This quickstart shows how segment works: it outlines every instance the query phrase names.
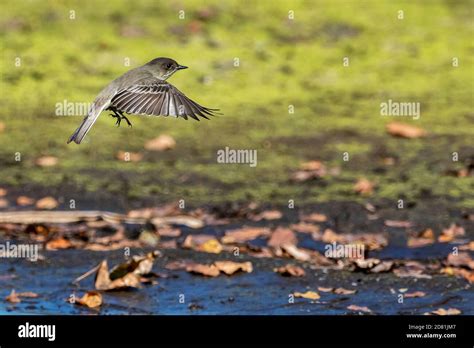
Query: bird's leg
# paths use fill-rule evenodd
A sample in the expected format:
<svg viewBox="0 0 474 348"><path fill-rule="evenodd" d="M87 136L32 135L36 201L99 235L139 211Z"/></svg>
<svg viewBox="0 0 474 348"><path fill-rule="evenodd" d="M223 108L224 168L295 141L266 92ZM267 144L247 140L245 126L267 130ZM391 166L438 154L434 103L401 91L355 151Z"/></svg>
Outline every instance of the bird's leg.
<svg viewBox="0 0 474 348"><path fill-rule="evenodd" d="M115 118L117 118L116 125L118 127L120 126L121 120L122 118L120 114L118 114L116 109L108 109L110 110L114 113L109 115Z"/></svg>
<svg viewBox="0 0 474 348"><path fill-rule="evenodd" d="M117 111L121 117L121 119L124 119L127 123L129 127L132 127L132 125L130 121L128 119L123 113L122 111L118 110Z"/></svg>

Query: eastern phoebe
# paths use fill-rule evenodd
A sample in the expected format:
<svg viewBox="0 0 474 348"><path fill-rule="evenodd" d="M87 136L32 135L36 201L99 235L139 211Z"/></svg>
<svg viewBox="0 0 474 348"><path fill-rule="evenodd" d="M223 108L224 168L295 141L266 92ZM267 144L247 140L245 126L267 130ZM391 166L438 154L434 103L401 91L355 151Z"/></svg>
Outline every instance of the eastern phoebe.
<svg viewBox="0 0 474 348"><path fill-rule="evenodd" d="M112 116L117 118L117 126L124 118L130 127L132 125L123 113L133 114L182 117L187 120L188 116L196 120L200 117L214 116L217 110L201 106L187 97L175 87L165 81L178 70L186 69L187 67L178 64L175 60L168 58L156 58L142 66L129 71L113 81L100 92L82 123L67 142L73 141L79 145L104 109L114 112Z"/></svg>

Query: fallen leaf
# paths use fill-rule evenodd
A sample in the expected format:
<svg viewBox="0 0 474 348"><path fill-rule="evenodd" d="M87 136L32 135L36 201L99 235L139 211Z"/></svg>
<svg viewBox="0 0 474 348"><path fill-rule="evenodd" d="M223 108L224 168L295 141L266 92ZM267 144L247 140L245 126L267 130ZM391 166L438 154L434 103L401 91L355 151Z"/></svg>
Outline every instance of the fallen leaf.
<svg viewBox="0 0 474 348"><path fill-rule="evenodd" d="M386 125L386 129L387 133L393 136L410 139L424 137L428 133L424 129L403 123L397 122L391 122Z"/></svg>
<svg viewBox="0 0 474 348"><path fill-rule="evenodd" d="M222 261L216 261L214 264L218 269L228 275L231 275L239 271L250 273L253 271L252 263L250 262L244 262Z"/></svg>
<svg viewBox="0 0 474 348"><path fill-rule="evenodd" d="M318 290L322 292L331 292L335 289L331 287L318 287Z"/></svg>
<svg viewBox="0 0 474 348"><path fill-rule="evenodd" d="M426 271L426 266L419 262L415 261L406 261L404 264L394 269L393 272L396 276L401 278L410 277L424 279L430 279L432 278L429 274L424 274L425 269Z"/></svg>
<svg viewBox="0 0 474 348"><path fill-rule="evenodd" d="M387 272L391 270L394 264L394 262L392 261L383 261L381 262L372 268L370 270L371 273L378 273Z"/></svg>
<svg viewBox="0 0 474 348"><path fill-rule="evenodd" d="M101 262L96 274L95 285L96 290L111 290L127 288L131 287L136 288L140 287L140 279L138 274L132 273L127 273L124 277L118 278L112 281L109 274L107 262L106 260Z"/></svg>
<svg viewBox="0 0 474 348"><path fill-rule="evenodd" d="M80 305L86 306L90 308L96 308L101 306L103 302L102 297L102 296L99 292L95 291L87 291L81 298L77 299L74 303Z"/></svg>
<svg viewBox="0 0 474 348"><path fill-rule="evenodd" d="M414 298L423 297L427 294L426 293L421 291L418 291L410 293L405 293L403 296L406 298Z"/></svg>
<svg viewBox="0 0 474 348"><path fill-rule="evenodd" d="M403 221L391 220L387 220L385 221L384 222L385 226L389 227L402 228L409 228L413 226L411 222L409 221Z"/></svg>
<svg viewBox="0 0 474 348"><path fill-rule="evenodd" d="M266 220L274 220L281 219L282 215L283 215L280 211L276 210L267 210L269 211L264 211L252 217L251 220L255 221Z"/></svg>
<svg viewBox="0 0 474 348"><path fill-rule="evenodd" d="M373 312L367 307L365 306L351 305L350 305L346 308L353 311L355 311L369 313Z"/></svg>
<svg viewBox="0 0 474 348"><path fill-rule="evenodd" d="M202 219L191 216L183 215L176 215L178 216L160 217L156 217L151 219L151 223L157 228L166 225L181 225L189 227L194 229L198 229L204 227L204 222Z"/></svg>
<svg viewBox="0 0 474 348"><path fill-rule="evenodd" d="M440 272L445 274L452 275L465 278L470 284L474 283L474 271L471 271L463 268L445 267L447 268L442 268Z"/></svg>
<svg viewBox="0 0 474 348"><path fill-rule="evenodd" d="M7 190L3 188L0 188L0 197L4 197L7 193Z"/></svg>
<svg viewBox="0 0 474 348"><path fill-rule="evenodd" d="M19 196L16 201L17 205L21 206L25 206L34 204L35 200L26 196Z"/></svg>
<svg viewBox="0 0 474 348"><path fill-rule="evenodd" d="M182 245L183 248L191 249L193 250L210 253L214 253L218 254L223 250L222 246L219 242L214 236L210 235L188 235L184 241Z"/></svg>
<svg viewBox="0 0 474 348"><path fill-rule="evenodd" d="M56 166L58 163L58 158L53 156L43 156L36 159L35 162L36 165L42 167L49 167Z"/></svg>
<svg viewBox="0 0 474 348"><path fill-rule="evenodd" d="M49 196L41 199L36 202L36 208L38 209L47 210L51 210L57 208L58 204L58 201L54 198Z"/></svg>
<svg viewBox="0 0 474 348"><path fill-rule="evenodd" d="M335 294L347 295L356 293L358 291L356 290L351 290L343 288L336 288L334 291Z"/></svg>
<svg viewBox="0 0 474 348"><path fill-rule="evenodd" d="M269 247L278 248L282 247L284 245L293 244L293 245L297 243L297 239L295 234L291 229L280 227L278 227L271 235L271 236L267 244Z"/></svg>
<svg viewBox="0 0 474 348"><path fill-rule="evenodd" d="M320 298L320 296L317 292L311 291L306 291L305 293L295 292L294 295L295 297L300 298L304 298L314 300L316 300Z"/></svg>
<svg viewBox="0 0 474 348"><path fill-rule="evenodd" d="M326 215L318 213L314 213L307 215L303 215L301 219L306 222L314 222L318 223L325 222L328 220Z"/></svg>
<svg viewBox="0 0 474 348"><path fill-rule="evenodd" d="M163 227L158 229L158 234L163 237L179 237L181 234L181 230L177 228L174 228L170 226L165 226Z"/></svg>
<svg viewBox="0 0 474 348"><path fill-rule="evenodd" d="M168 135L161 135L158 137L153 139L146 142L145 145L145 149L151 151L164 151L172 149L176 146L176 142L173 137L172 137Z"/></svg>
<svg viewBox="0 0 474 348"><path fill-rule="evenodd" d="M300 277L305 276L305 272L304 269L298 266L290 264L286 264L285 266L282 266L274 269L274 271L284 276L289 276Z"/></svg>
<svg viewBox="0 0 474 348"><path fill-rule="evenodd" d="M423 247L427 245L433 244L435 240L435 237L432 229L428 228L418 233L414 234L408 238L407 245L408 247L413 248Z"/></svg>
<svg viewBox="0 0 474 348"><path fill-rule="evenodd" d="M474 261L470 256L468 252L461 252L456 255L457 254L449 254L446 260L446 264L450 266L459 267L465 267L470 269L474 269Z"/></svg>
<svg viewBox="0 0 474 348"><path fill-rule="evenodd" d="M379 250L388 245L388 240L386 236L382 234L370 233L348 234L342 234L334 232L330 229L326 229L322 236L313 235L313 239L317 240L321 239L323 242L328 243L353 244L363 244L369 250Z"/></svg>
<svg viewBox="0 0 474 348"><path fill-rule="evenodd" d="M311 161L305 162L300 164L300 169L292 174L290 180L297 182L302 182L323 177L328 173L325 166L322 162L318 161Z"/></svg>
<svg viewBox="0 0 474 348"><path fill-rule="evenodd" d="M0 123L0 133L5 132L3 131L7 128L6 127L5 123L1 122Z"/></svg>
<svg viewBox="0 0 474 348"><path fill-rule="evenodd" d="M10 205L9 204L8 200L1 198L0 199L0 209L5 208L6 208Z"/></svg>
<svg viewBox="0 0 474 348"><path fill-rule="evenodd" d="M458 315L462 313L459 309L453 308L443 309L445 308L439 308L439 309L429 312L429 313L443 316L446 315Z"/></svg>
<svg viewBox="0 0 474 348"><path fill-rule="evenodd" d="M220 272L220 270L214 264L210 265L206 265L202 264L192 263L193 264L188 264L186 267L186 271L192 273L198 274L211 277L215 277L219 276Z"/></svg>
<svg viewBox="0 0 474 348"><path fill-rule="evenodd" d="M372 194L374 190L375 186L375 184L367 179L365 178L360 178L354 185L353 190L357 193L364 196L368 196Z"/></svg>
<svg viewBox="0 0 474 348"><path fill-rule="evenodd" d="M221 238L222 243L226 244L239 243L243 243L248 241L253 240L259 237L265 237L271 234L269 228L253 227L245 227L245 226L240 229L228 231L225 232L225 236Z"/></svg>
<svg viewBox="0 0 474 348"><path fill-rule="evenodd" d="M308 233L316 235L320 233L320 226L302 222L301 223L295 224L290 225L290 229L291 229L297 232L304 233Z"/></svg>
<svg viewBox="0 0 474 348"><path fill-rule="evenodd" d="M127 162L138 162L142 160L143 158L143 154L138 152L134 152L118 151L116 155L116 159Z"/></svg>
<svg viewBox="0 0 474 348"><path fill-rule="evenodd" d="M472 241L467 244L459 246L459 250L474 251L474 241Z"/></svg>
<svg viewBox="0 0 474 348"><path fill-rule="evenodd" d="M46 250L50 250L67 249L72 248L73 246L71 242L63 237L59 237L59 238L54 239L47 242L45 246Z"/></svg>
<svg viewBox="0 0 474 348"><path fill-rule="evenodd" d="M20 303L21 301L20 297L18 295L15 291L16 290L12 290L10 294L6 298L7 301L11 303Z"/></svg>
<svg viewBox="0 0 474 348"><path fill-rule="evenodd" d="M451 224L449 228L443 230L441 234L438 238L438 241L444 243L450 242L454 241L457 237L460 237L465 235L465 229L462 227L455 224Z"/></svg>
<svg viewBox="0 0 474 348"><path fill-rule="evenodd" d="M39 295L33 292L22 292L18 293L14 290L12 290L10 294L6 298L7 301L13 303L20 303L21 301L21 297L32 298L37 298L38 296Z"/></svg>
<svg viewBox="0 0 474 348"><path fill-rule="evenodd" d="M305 250L297 247L293 244L285 244L281 245L281 247L282 251L283 250L296 260L303 261L309 261L311 258L311 254Z"/></svg>

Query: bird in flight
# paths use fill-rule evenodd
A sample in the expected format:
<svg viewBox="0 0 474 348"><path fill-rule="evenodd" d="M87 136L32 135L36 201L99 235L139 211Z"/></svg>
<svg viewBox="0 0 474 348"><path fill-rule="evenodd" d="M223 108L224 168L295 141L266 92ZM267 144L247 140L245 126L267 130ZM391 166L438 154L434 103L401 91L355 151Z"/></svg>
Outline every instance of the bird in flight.
<svg viewBox="0 0 474 348"><path fill-rule="evenodd" d="M116 124L118 127L123 119L131 126L130 122L124 113L131 114L181 117L187 120L189 116L197 121L201 117L207 119L211 116L215 116L218 110L202 106L187 97L175 87L166 81L171 76L178 70L186 69L188 67L178 64L175 60L163 57L154 59L142 66L131 70L114 80L101 91L93 103L86 117L69 139L68 143L73 142L80 144L103 110L112 111L111 117L117 118Z"/></svg>

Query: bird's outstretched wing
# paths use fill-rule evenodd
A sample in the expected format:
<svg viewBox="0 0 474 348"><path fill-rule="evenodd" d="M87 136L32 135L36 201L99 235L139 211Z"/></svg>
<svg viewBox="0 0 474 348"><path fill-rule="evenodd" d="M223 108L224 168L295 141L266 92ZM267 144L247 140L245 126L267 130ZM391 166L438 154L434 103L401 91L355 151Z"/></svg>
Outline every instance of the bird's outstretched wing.
<svg viewBox="0 0 474 348"><path fill-rule="evenodd" d="M147 78L140 81L133 85L118 91L116 95L112 98L110 106L114 107L123 112L131 114L182 117L186 119L190 117L197 120L201 117L208 119L208 116L214 116L218 110L201 106L187 97L175 87L165 81Z"/></svg>

